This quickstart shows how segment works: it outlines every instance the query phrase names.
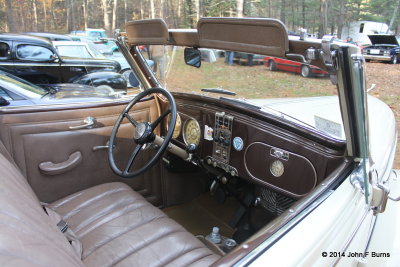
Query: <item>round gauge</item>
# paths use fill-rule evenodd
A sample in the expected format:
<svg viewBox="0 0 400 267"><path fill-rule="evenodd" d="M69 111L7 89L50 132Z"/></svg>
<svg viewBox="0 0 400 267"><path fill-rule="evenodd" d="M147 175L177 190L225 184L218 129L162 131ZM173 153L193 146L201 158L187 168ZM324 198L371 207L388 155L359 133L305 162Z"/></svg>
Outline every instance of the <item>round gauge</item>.
<svg viewBox="0 0 400 267"><path fill-rule="evenodd" d="M273 176L278 177L282 176L284 172L284 167L283 163L279 160L274 160L270 165L270 172L271 172Z"/></svg>
<svg viewBox="0 0 400 267"><path fill-rule="evenodd" d="M199 123L194 119L188 119L185 123L183 129L183 138L186 145L193 144L198 145L200 141L201 133L201 131Z"/></svg>
<svg viewBox="0 0 400 267"><path fill-rule="evenodd" d="M180 135L181 131L181 126L182 124L181 119L179 115L180 114L177 114L175 127L174 129L172 138L176 139ZM168 127L170 123L170 119L171 115L168 115L167 120L167 125L166 127L168 132Z"/></svg>

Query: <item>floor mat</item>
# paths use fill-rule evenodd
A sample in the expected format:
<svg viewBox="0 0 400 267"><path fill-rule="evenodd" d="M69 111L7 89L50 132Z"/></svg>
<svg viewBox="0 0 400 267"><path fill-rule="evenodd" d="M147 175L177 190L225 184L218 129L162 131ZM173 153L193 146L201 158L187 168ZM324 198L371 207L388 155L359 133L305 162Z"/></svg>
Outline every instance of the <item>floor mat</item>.
<svg viewBox="0 0 400 267"><path fill-rule="evenodd" d="M162 210L171 218L183 226L194 235L201 235L205 236L209 234L214 226L219 226L221 235L231 238L235 230L228 225L229 220L230 220L239 206L239 203L233 198L229 198L222 204L219 203L208 193L201 195L192 201L192 202L181 205L166 208Z"/></svg>

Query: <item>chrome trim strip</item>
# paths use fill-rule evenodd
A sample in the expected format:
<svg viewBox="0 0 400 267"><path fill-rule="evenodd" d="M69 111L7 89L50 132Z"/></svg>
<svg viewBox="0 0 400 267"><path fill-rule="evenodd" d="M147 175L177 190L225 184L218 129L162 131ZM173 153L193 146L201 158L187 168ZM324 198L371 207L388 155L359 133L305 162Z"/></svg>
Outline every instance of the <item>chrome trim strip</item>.
<svg viewBox="0 0 400 267"><path fill-rule="evenodd" d="M377 56L371 55L363 55L365 59L377 60L384 61L390 61L391 59L391 57L389 56L381 56L375 55Z"/></svg>

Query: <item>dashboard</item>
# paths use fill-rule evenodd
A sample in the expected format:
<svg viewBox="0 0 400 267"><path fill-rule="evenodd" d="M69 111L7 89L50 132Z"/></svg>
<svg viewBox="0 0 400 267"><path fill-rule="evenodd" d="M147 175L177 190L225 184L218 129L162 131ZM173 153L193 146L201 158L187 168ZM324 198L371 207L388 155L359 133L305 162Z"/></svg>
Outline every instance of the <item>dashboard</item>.
<svg viewBox="0 0 400 267"><path fill-rule="evenodd" d="M205 97L182 94L175 95L177 105L179 121L176 126L174 134L174 141L177 145L186 147L194 145L196 158L200 159L202 163L225 172L227 178L238 177L269 188L296 199L302 197L309 192L343 162L344 147L339 144L333 148L325 145L323 139L319 143L287 130L245 108L225 106L214 99L212 103Z"/></svg>

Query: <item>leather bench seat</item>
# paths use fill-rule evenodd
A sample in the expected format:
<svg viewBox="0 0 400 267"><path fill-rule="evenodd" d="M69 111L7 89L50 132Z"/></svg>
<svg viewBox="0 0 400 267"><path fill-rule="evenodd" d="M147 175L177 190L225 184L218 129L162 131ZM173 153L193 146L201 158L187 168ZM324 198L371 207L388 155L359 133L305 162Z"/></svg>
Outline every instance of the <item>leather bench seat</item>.
<svg viewBox="0 0 400 267"><path fill-rule="evenodd" d="M42 206L23 176L4 156L0 154L0 209L0 266L107 266L209 266L220 258L195 237L157 208L153 206L140 195L123 183L112 183L96 186L71 195L48 205L52 209L62 216L82 244L83 249L81 259L72 248L67 239L44 211Z"/></svg>

